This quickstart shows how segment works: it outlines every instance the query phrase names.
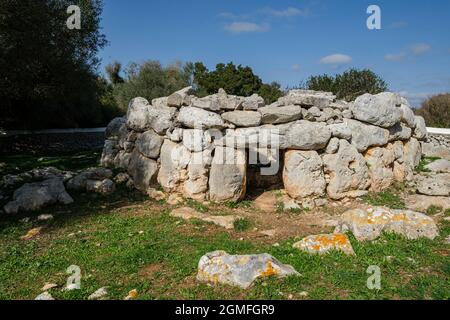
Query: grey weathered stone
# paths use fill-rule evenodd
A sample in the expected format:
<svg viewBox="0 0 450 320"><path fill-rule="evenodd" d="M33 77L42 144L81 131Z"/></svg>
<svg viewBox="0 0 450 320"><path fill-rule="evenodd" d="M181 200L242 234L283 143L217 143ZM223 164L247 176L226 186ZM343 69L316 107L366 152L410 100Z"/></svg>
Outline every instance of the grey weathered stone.
<svg viewBox="0 0 450 320"><path fill-rule="evenodd" d="M209 183L210 199L217 202L230 201L239 201L245 196L246 188L246 154L245 150L237 150L233 148L216 146L214 157L211 166Z"/></svg>
<svg viewBox="0 0 450 320"><path fill-rule="evenodd" d="M290 150L285 153L285 160L283 174L283 180L286 191L290 197L296 199L310 197L320 197L325 195L326 183L324 176L322 159L316 151L302 151Z"/></svg>
<svg viewBox="0 0 450 320"><path fill-rule="evenodd" d="M134 183L135 187L142 192L146 192L149 187L155 184L156 176L158 172L158 166L155 160L150 159L142 155L135 149L131 155L130 162L128 168L128 172L132 178Z"/></svg>
<svg viewBox="0 0 450 320"><path fill-rule="evenodd" d="M417 181L417 192L420 194L432 196L450 196L450 173L440 173L442 174L437 174L422 176L418 176Z"/></svg>
<svg viewBox="0 0 450 320"><path fill-rule="evenodd" d="M184 194L188 197L200 201L204 200L206 198L208 190L209 173L209 169L211 165L212 161L212 149L207 149L202 152L196 152L192 153L191 160L188 166L187 171L187 179L184 183Z"/></svg>
<svg viewBox="0 0 450 320"><path fill-rule="evenodd" d="M402 116L401 121L406 124L409 128L414 129L416 124L415 121L415 117L414 113L407 102L406 99L402 98L402 103L400 107L400 108L402 112Z"/></svg>
<svg viewBox="0 0 450 320"><path fill-rule="evenodd" d="M192 208L186 207L181 207L183 208L174 209L170 214L171 217L181 218L185 220L196 219L215 224L226 229L233 229L235 221L240 219L240 216L231 215L221 216L204 213L199 212Z"/></svg>
<svg viewBox="0 0 450 320"><path fill-rule="evenodd" d="M257 109L260 114L261 114L262 118L261 120L263 124L279 124L286 123L294 121L301 119L302 115L302 110L300 106L290 105L289 106L279 107L275 107L269 106Z"/></svg>
<svg viewBox="0 0 450 320"><path fill-rule="evenodd" d="M117 148L117 141L113 140L105 140L104 146L101 157L100 162L101 166L108 167L113 167L114 165L114 160L117 155L119 151Z"/></svg>
<svg viewBox="0 0 450 320"><path fill-rule="evenodd" d="M157 134L164 135L168 129L172 126L175 119L177 113L177 109L173 107L166 107L162 106L160 107L152 106L148 106L148 119L147 121L149 129L153 129ZM145 129L141 131L146 131Z"/></svg>
<svg viewBox="0 0 450 320"><path fill-rule="evenodd" d="M348 231L352 232L355 237L358 241L371 241L377 239L383 231L388 232L393 232L404 236L409 239L417 239L423 237L433 239L438 236L438 229L433 219L421 213L405 210L395 210L384 208L369 208L367 209L355 209L347 211L341 216L335 232L344 232Z"/></svg>
<svg viewBox="0 0 450 320"><path fill-rule="evenodd" d="M356 147L359 152L363 152L367 150L370 146L382 146L387 144L389 140L389 130L385 129L375 126L365 124L358 121L349 119L345 119L344 122L350 129L352 132L352 136L351 143Z"/></svg>
<svg viewBox="0 0 450 320"><path fill-rule="evenodd" d="M327 126L331 132L332 137L335 137L340 139L344 139L350 141L352 138L352 131L349 126L345 123L340 123L338 124L332 124Z"/></svg>
<svg viewBox="0 0 450 320"><path fill-rule="evenodd" d="M272 276L282 277L299 275L297 271L292 267L281 263L269 254L247 255L234 256L228 254L224 251L216 251L207 254L200 259L198 269L197 280L203 282L207 282L215 285L224 284L240 287L244 289L249 288L256 279Z"/></svg>
<svg viewBox="0 0 450 320"><path fill-rule="evenodd" d="M260 125L261 124L261 120L262 118L260 113L255 111L233 111L229 112L226 112L221 115L224 120L229 122L237 126L238 127L255 127Z"/></svg>
<svg viewBox="0 0 450 320"><path fill-rule="evenodd" d="M293 247L309 253L316 254L324 254L329 252L333 250L342 252L349 255L355 255L352 246L348 237L344 234L334 233L336 234L328 234L312 235L302 239L301 241L294 243Z"/></svg>
<svg viewBox="0 0 450 320"><path fill-rule="evenodd" d="M124 117L118 117L116 118L115 118L110 122L106 128L105 133L106 140L107 139L113 139L118 137L120 128L122 127L122 125L126 124L126 118Z"/></svg>
<svg viewBox="0 0 450 320"><path fill-rule="evenodd" d="M265 106L265 102L263 98L256 94L253 94L252 96L244 98L242 104L243 109L246 110L257 110Z"/></svg>
<svg viewBox="0 0 450 320"><path fill-rule="evenodd" d="M184 88L172 94L168 97L167 98L167 105L170 107L176 107L178 108L184 105L189 105L190 103L190 98L189 94L192 89L191 85L188 87Z"/></svg>
<svg viewBox="0 0 450 320"><path fill-rule="evenodd" d="M450 160L450 148L446 148L445 146L440 146L434 145L430 143L421 142L422 151L425 156L430 157L436 157L448 160Z"/></svg>
<svg viewBox="0 0 450 320"><path fill-rule="evenodd" d="M420 116L416 116L415 119L415 123L414 138L418 139L419 141L426 140L428 133L426 128L426 124L424 118Z"/></svg>
<svg viewBox="0 0 450 320"><path fill-rule="evenodd" d="M156 98L151 101L152 106L159 107L168 107L168 102L167 104L168 97L159 97L161 98Z"/></svg>
<svg viewBox="0 0 450 320"><path fill-rule="evenodd" d="M327 145L331 137L331 133L325 123L317 123L301 120L291 125L288 130L286 134L287 144L287 149L312 150L317 150L324 149Z"/></svg>
<svg viewBox="0 0 450 320"><path fill-rule="evenodd" d="M323 156L324 168L325 173L328 180L327 192L330 198L335 199L341 199L347 197L355 197L360 196L366 193L366 189L370 186L370 181L369 172L364 157L359 153L355 147L351 145L345 140L340 140L339 151L335 154L327 154Z"/></svg>
<svg viewBox="0 0 450 320"><path fill-rule="evenodd" d="M403 123L397 123L396 125L388 129L389 131L389 137L388 141L390 142L398 140L407 140L411 138L412 134L412 129L405 124Z"/></svg>
<svg viewBox="0 0 450 320"><path fill-rule="evenodd" d="M138 151L144 156L149 158L156 159L159 157L160 151L164 138L155 133L152 129L141 134L137 139L135 144Z"/></svg>
<svg viewBox="0 0 450 320"><path fill-rule="evenodd" d="M404 177L405 175L405 180L409 181L413 180L414 170L419 164L421 160L422 153L421 148L421 144L414 138L412 138L404 144L403 156L400 160L404 165L404 171L405 169Z"/></svg>
<svg viewBox="0 0 450 320"><path fill-rule="evenodd" d="M115 189L115 185L113 181L109 179L104 179L106 180L87 180L86 185L86 191L104 194L109 194L114 192L116 188Z"/></svg>
<svg viewBox="0 0 450 320"><path fill-rule="evenodd" d="M199 108L193 107L182 107L178 117L178 121L183 125L189 128L193 128L197 129L204 128L215 128L222 129L226 127L226 126L222 118L216 113L207 111Z"/></svg>
<svg viewBox="0 0 450 320"><path fill-rule="evenodd" d="M433 172L440 173L450 173L450 161L445 159L438 159L426 165L425 168Z"/></svg>
<svg viewBox="0 0 450 320"><path fill-rule="evenodd" d="M325 150L325 153L330 154L335 154L339 149L339 143L340 143L338 138L334 137L332 138L331 138Z"/></svg>
<svg viewBox="0 0 450 320"><path fill-rule="evenodd" d="M14 214L24 210L25 212L38 210L47 205L54 204L58 202L64 204L69 204L73 202L73 200L64 187L63 180L58 178L51 178L41 182L27 183L15 191L13 196L13 200L5 205L4 208L5 213L10 214Z"/></svg>
<svg viewBox="0 0 450 320"><path fill-rule="evenodd" d="M127 169L129 165L131 157L131 153L129 153L123 150L121 150L116 156L114 159L114 167L118 169Z"/></svg>
<svg viewBox="0 0 450 320"><path fill-rule="evenodd" d="M127 117L127 126L131 129L140 132L144 131L149 128L148 119L149 102L143 98L139 97L131 100L129 104L126 119Z"/></svg>
<svg viewBox="0 0 450 320"><path fill-rule="evenodd" d="M394 180L393 164L395 160L395 156L393 151L387 148L374 147L369 149L365 154L365 159L367 163L369 170L369 174L371 179L371 183L370 190L375 192L379 192L384 190L393 184Z"/></svg>
<svg viewBox="0 0 450 320"><path fill-rule="evenodd" d="M191 152L182 144L177 144L169 140L165 140L161 149L161 154L160 158L161 166L158 175L158 182L166 192L170 192L179 191L183 183L187 180L188 176L187 168L191 160Z"/></svg>
<svg viewBox="0 0 450 320"><path fill-rule="evenodd" d="M311 107L315 106L321 109L328 107L333 103L336 98L336 96L329 92L323 92L308 90L290 90L287 95L277 100L285 105L291 105L291 104L304 106L307 107Z"/></svg>
<svg viewBox="0 0 450 320"><path fill-rule="evenodd" d="M361 121L385 128L388 128L393 126L401 120L403 113L400 107L402 103L400 96L394 93L385 92L375 95L365 94L357 98L351 108L354 118Z"/></svg>
<svg viewBox="0 0 450 320"><path fill-rule="evenodd" d="M209 132L201 129L183 129L183 137L182 141L184 146L191 152L200 152L211 147L212 143L212 138Z"/></svg>

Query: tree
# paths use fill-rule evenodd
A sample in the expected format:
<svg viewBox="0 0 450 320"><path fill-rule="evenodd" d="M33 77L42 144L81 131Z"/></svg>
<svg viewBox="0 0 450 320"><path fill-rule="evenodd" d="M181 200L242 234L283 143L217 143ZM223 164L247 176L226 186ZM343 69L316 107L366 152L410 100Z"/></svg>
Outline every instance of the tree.
<svg viewBox="0 0 450 320"><path fill-rule="evenodd" d="M97 52L106 45L106 39L100 32L100 17L102 10L102 0L1 0L0 5L0 102L0 125L9 128L33 128L83 126L92 126L107 122L103 117L101 87L97 72L98 63ZM68 18L67 8L74 4L81 8L81 30L71 30L65 25Z"/></svg>
<svg viewBox="0 0 450 320"><path fill-rule="evenodd" d="M260 78L256 75L255 75L250 67L240 65L236 66L232 63L225 64L221 63L216 65L216 69L213 71L209 71L200 61L194 64L194 83L198 95L202 96L217 93L220 88L222 88L229 94L241 96L249 96L256 93L263 97L267 103L271 103L275 101L282 95L282 91L280 89L280 85L274 82L270 84L264 84Z"/></svg>
<svg viewBox="0 0 450 320"><path fill-rule="evenodd" d="M340 99L348 101L353 101L359 96L365 93L376 94L382 92L387 91L388 87L385 81L379 76L370 70L366 69L361 70L355 69L350 69L340 74L333 76L327 75L311 76L306 82L304 86L306 89L320 91L332 92Z"/></svg>
<svg viewBox="0 0 450 320"><path fill-rule="evenodd" d="M125 78L123 83L119 83L114 86L114 96L119 106L122 110L126 110L130 100L136 97L143 97L150 101L155 98L167 96L174 92L192 84L193 65L190 63L183 64L179 62L163 67L159 61L147 61L141 64L130 63L125 71Z"/></svg>
<svg viewBox="0 0 450 320"><path fill-rule="evenodd" d="M450 128L450 93L446 93L433 96L423 102L421 108L416 111L416 114L424 117L425 121L428 125L432 127L445 128Z"/></svg>
<svg viewBox="0 0 450 320"><path fill-rule="evenodd" d="M105 70L108 76L109 81L114 85L116 85L124 82L124 80L120 75L120 74L122 67L121 63L117 61L114 62L109 64L105 67Z"/></svg>

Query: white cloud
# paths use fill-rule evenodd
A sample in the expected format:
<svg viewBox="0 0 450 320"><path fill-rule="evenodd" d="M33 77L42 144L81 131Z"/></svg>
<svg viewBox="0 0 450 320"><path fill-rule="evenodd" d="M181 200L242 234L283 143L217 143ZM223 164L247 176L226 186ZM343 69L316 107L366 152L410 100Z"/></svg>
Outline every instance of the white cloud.
<svg viewBox="0 0 450 320"><path fill-rule="evenodd" d="M333 54L322 58L320 61L321 64L325 64L329 65L338 66L350 63L352 62L352 58L350 56L343 54Z"/></svg>
<svg viewBox="0 0 450 320"><path fill-rule="evenodd" d="M405 21L397 21L395 22L394 22L388 27L392 29L397 29L404 28L408 26L408 23Z"/></svg>
<svg viewBox="0 0 450 320"><path fill-rule="evenodd" d="M420 44L416 44L412 46L411 47L411 51L414 53L412 54L419 55L425 53L431 49L431 47L429 44L423 43L418 43Z"/></svg>
<svg viewBox="0 0 450 320"><path fill-rule="evenodd" d="M434 94L433 93L427 92L415 92L402 91L398 92L401 96L407 99L413 107L419 107L423 101L424 101Z"/></svg>
<svg viewBox="0 0 450 320"><path fill-rule="evenodd" d="M298 8L290 7L286 9L282 10L276 10L272 8L268 7L263 9L262 10L261 8L260 13L276 17L288 17L301 16L305 17L309 15L309 11L307 9L303 10Z"/></svg>
<svg viewBox="0 0 450 320"><path fill-rule="evenodd" d="M406 57L407 56L406 53L399 53L397 54L388 54L384 57L386 61L396 62L403 61Z"/></svg>
<svg viewBox="0 0 450 320"><path fill-rule="evenodd" d="M293 64L295 65L291 65L293 66L291 67L294 72L299 72L300 70L300 65L298 64Z"/></svg>
<svg viewBox="0 0 450 320"><path fill-rule="evenodd" d="M270 29L270 25L266 23L261 23L261 24L250 22L235 22L225 25L225 30L226 30L233 33L241 33L260 32L266 32Z"/></svg>

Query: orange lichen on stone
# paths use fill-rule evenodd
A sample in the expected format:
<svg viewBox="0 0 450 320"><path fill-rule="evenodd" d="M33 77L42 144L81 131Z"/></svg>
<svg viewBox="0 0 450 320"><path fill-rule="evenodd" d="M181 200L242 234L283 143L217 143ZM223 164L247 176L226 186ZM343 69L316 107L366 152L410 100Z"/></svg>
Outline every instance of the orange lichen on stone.
<svg viewBox="0 0 450 320"><path fill-rule="evenodd" d="M272 264L271 261L268 261L266 270L261 273L262 278L263 277L267 277L275 275L278 275L278 273L276 269L274 269Z"/></svg>

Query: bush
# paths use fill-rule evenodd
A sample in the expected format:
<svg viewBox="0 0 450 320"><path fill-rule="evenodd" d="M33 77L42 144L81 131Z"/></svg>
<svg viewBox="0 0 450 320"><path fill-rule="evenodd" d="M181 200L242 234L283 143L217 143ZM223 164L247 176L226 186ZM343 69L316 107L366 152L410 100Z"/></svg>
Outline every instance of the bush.
<svg viewBox="0 0 450 320"><path fill-rule="evenodd" d="M123 79L118 75L120 71L120 64L115 63L109 66L107 71L110 76L110 82L114 84L114 96L119 106L122 110L126 111L130 100L136 97L141 97L146 98L150 103L152 99L169 95L178 90L191 85L192 73L193 64L189 63L185 64L177 63L164 67L157 61L147 61L141 64L131 63L125 71L125 78Z"/></svg>
<svg viewBox="0 0 450 320"><path fill-rule="evenodd" d="M216 65L216 70L210 72L200 61L194 64L194 82L198 96L210 95L218 92L221 87L229 94L241 96L249 96L256 93L263 97L266 103L269 104L275 101L284 94L283 93L278 83L274 82L270 84L264 84L260 78L256 75L255 75L250 67L240 65L236 66L231 62L225 65L221 63Z"/></svg>
<svg viewBox="0 0 450 320"><path fill-rule="evenodd" d="M428 125L433 127L444 128L450 128L450 93L442 94L436 95L432 97L427 100L422 104L421 108L416 111L416 114L422 116L427 124Z"/></svg>
<svg viewBox="0 0 450 320"><path fill-rule="evenodd" d="M327 75L311 76L303 87L306 89L311 90L331 92L336 95L338 99L349 101L353 101L359 96L366 93L375 94L382 92L387 91L388 87L385 81L379 76L370 70L366 69L363 70L351 69L341 74L338 74L334 76Z"/></svg>

